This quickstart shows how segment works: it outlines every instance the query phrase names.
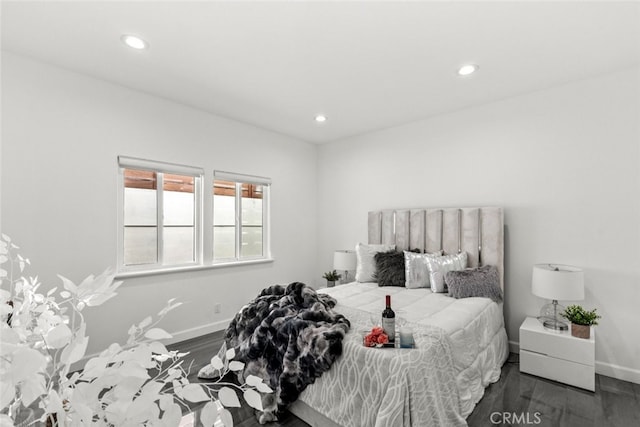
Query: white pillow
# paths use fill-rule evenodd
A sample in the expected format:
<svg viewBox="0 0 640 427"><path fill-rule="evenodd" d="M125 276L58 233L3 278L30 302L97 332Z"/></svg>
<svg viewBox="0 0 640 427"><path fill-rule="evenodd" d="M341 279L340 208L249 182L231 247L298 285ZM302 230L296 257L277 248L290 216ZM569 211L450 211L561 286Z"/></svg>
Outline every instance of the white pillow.
<svg viewBox="0 0 640 427"><path fill-rule="evenodd" d="M430 282L429 271L427 263L427 258L432 258L441 256L441 251L434 253L419 253L404 251L405 269L405 287L410 289L421 288L430 288Z"/></svg>
<svg viewBox="0 0 640 427"><path fill-rule="evenodd" d="M391 250L395 250L395 245L386 245L376 244L370 245L359 243L356 246L356 252L357 262L355 280L358 282L376 282L374 275L376 271L376 266L374 258L375 254L379 252L386 252Z"/></svg>
<svg viewBox="0 0 640 427"><path fill-rule="evenodd" d="M467 266L467 252L461 252L461 253L450 255L445 255L440 257L426 258L427 267L429 271L429 279L432 291L439 293L447 292L447 288L444 279L446 272L464 270Z"/></svg>

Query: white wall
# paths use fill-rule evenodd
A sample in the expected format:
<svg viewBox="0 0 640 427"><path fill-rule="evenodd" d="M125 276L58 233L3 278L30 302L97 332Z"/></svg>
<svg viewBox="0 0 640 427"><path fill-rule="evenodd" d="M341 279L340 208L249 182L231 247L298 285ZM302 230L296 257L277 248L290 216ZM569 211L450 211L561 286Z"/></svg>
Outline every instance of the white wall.
<svg viewBox="0 0 640 427"><path fill-rule="evenodd" d="M541 262L565 263L585 268L586 298L580 303L589 308L597 307L603 318L597 330L596 360L598 372L640 382L640 310L640 121L640 70L635 68L417 122L321 146L319 150L319 255L319 272L329 267L334 249L353 247L357 241L365 241L367 212L374 209L393 208L499 205L505 208L506 244L506 294L505 313L510 341L518 342L518 328L526 315L536 315L544 301L532 295L530 289L532 265Z"/></svg>
<svg viewBox="0 0 640 427"><path fill-rule="evenodd" d="M2 83L2 230L21 246L22 253L33 261L32 275L38 274L48 288L59 284L56 273L77 281L92 273L99 273L116 262L116 233L117 155L125 155L203 167L207 173L205 182L212 182L214 169L272 177L272 246L275 263L153 276L126 280L117 297L100 307L86 310L90 336L89 353L99 351L112 342L123 340L130 325L161 309L169 298L176 297L186 304L171 314L161 326L183 338L224 328L235 312L265 286L298 280L313 283L316 251L316 146L274 133L229 120L12 54L2 52ZM222 314L213 314L213 303L222 303ZM205 205L205 215L211 215L211 205Z"/></svg>

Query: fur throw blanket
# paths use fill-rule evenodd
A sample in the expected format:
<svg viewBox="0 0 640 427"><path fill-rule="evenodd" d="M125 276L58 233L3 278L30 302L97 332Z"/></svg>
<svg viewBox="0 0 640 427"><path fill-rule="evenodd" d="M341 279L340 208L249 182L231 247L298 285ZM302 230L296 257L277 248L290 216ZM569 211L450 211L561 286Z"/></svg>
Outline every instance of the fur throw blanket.
<svg viewBox="0 0 640 427"><path fill-rule="evenodd" d="M244 371L238 374L241 382L250 375L258 376L274 390L274 394L264 394L262 400L264 412L256 414L260 423L277 420L278 412L284 410L288 405L296 400L301 392L318 377L330 368L332 364L342 353L342 341L350 326L350 322L342 315L336 313L332 310L337 301L328 295L318 294L311 288L299 281L286 286L275 285L264 289L257 298L241 309L236 315L225 332L225 342L218 354L224 360L226 349L233 348L236 354L234 359L245 363ZM199 377L210 378L213 374L205 367L199 372Z"/></svg>

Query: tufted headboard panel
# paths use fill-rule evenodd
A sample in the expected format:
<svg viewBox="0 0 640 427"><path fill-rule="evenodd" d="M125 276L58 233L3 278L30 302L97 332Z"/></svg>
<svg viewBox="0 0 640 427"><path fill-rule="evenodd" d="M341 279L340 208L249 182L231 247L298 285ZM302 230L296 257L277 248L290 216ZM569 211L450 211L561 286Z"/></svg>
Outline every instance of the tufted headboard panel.
<svg viewBox="0 0 640 427"><path fill-rule="evenodd" d="M398 250L418 249L423 252L434 252L442 249L445 254L450 254L467 251L469 268L485 265L495 265L499 270L501 287L504 291L504 226L503 211L501 207L472 207L470 208L440 208L406 209L373 211L368 213L368 244L395 244Z"/></svg>

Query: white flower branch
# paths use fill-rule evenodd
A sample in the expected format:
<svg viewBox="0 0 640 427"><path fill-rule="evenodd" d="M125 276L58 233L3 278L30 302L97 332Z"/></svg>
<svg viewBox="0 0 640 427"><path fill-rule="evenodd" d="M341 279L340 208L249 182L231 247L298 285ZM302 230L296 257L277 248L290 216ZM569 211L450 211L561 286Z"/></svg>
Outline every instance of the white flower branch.
<svg viewBox="0 0 640 427"><path fill-rule="evenodd" d="M81 371L70 373L71 367L85 356L88 340L83 312L86 307L98 306L116 296L116 291L123 282L115 282L113 274L108 270L97 276L90 275L77 285L63 276L59 276L64 288L60 292L56 286L44 294L38 292L41 285L37 277L22 277L29 260L16 253L17 247L7 235L0 235L0 302L1 328L0 365L0 425L13 424L22 411L29 411L33 406L40 411L39 422L52 417L60 424L85 425L108 425L173 426L179 423L183 410L188 410L190 403L206 402L201 411L202 425L211 426L219 419L227 426L233 426L231 414L225 407L241 406L236 392L243 393L244 400L253 408L262 410L261 393L272 393L271 389L259 378L250 375L242 385L221 381L228 373L241 371L245 364L232 360L236 354L231 350L227 351L225 363L216 356L211 361L221 374L218 381L203 383L190 383L187 378L192 366L185 368L184 357L189 354L167 349L161 341L172 336L158 326L164 317L183 304L171 298L155 317L148 316L129 329L127 343L123 346L114 343L97 356L89 358Z"/></svg>

